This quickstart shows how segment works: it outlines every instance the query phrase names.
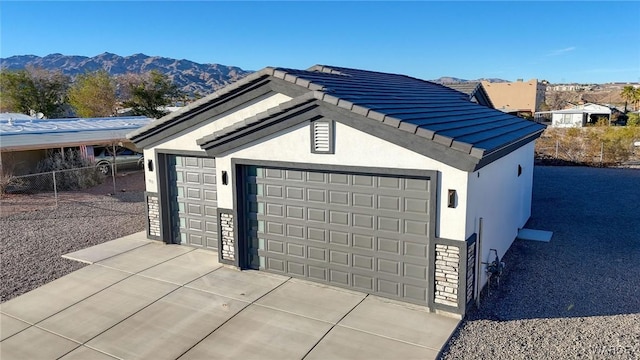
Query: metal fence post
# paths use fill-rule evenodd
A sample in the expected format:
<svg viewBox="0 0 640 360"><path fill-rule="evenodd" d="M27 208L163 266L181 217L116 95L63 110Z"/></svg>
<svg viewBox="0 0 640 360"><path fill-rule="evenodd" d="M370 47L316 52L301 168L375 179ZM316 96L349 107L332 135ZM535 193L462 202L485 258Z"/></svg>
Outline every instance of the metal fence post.
<svg viewBox="0 0 640 360"><path fill-rule="evenodd" d="M603 162L603 158L604 146L604 142L601 142L601 145L600 160L601 165Z"/></svg>
<svg viewBox="0 0 640 360"><path fill-rule="evenodd" d="M58 207L58 202L57 187L56 176L56 172L54 171L52 171L53 182L54 196L55 200L56 208Z"/></svg>
<svg viewBox="0 0 640 360"><path fill-rule="evenodd" d="M556 142L555 151L555 156L556 160L558 157L559 145L559 141L557 138Z"/></svg>
<svg viewBox="0 0 640 360"><path fill-rule="evenodd" d="M115 197L116 191L116 177L115 173L116 169L115 164L115 160L114 162L111 166L112 181L113 185L113 194Z"/></svg>

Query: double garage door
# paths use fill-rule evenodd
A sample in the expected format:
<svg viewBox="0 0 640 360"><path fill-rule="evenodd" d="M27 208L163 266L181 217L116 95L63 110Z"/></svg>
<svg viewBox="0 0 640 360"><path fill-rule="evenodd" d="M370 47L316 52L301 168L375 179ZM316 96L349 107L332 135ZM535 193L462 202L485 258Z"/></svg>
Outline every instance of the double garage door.
<svg viewBox="0 0 640 360"><path fill-rule="evenodd" d="M217 206L215 159L173 155L167 155L169 198L169 209L170 213L172 242L217 250L218 239Z"/></svg>
<svg viewBox="0 0 640 360"><path fill-rule="evenodd" d="M245 186L245 213L248 244L248 260L253 268L326 283L382 296L420 304L426 304L428 283L428 246L432 215L431 179L425 178L392 176L343 172L330 172L248 166L244 168Z"/></svg>

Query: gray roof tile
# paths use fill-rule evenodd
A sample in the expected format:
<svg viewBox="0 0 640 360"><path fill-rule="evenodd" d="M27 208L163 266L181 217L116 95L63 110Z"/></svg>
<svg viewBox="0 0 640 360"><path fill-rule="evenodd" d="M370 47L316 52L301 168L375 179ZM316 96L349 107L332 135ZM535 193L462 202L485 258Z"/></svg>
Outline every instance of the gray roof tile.
<svg viewBox="0 0 640 360"><path fill-rule="evenodd" d="M460 90L414 78L408 76L321 65L316 65L307 70L301 70L278 68L278 70L294 75L299 79L306 79L312 84L322 88L326 95L322 99L333 105L348 102L353 104L352 111L356 113L418 135L426 137L469 154L485 154L497 150L532 134L539 133L544 129L543 125L503 113L497 110L469 101L469 94L477 91L481 83L466 83L456 87ZM471 152L470 148L481 147L481 151ZM510 129L522 129L517 131Z"/></svg>

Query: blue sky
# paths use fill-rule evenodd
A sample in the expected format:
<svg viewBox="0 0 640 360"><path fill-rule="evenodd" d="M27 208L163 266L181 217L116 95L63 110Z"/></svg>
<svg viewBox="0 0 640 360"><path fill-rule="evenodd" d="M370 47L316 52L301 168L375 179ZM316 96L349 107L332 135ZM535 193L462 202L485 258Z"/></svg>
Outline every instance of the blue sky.
<svg viewBox="0 0 640 360"><path fill-rule="evenodd" d="M42 56L52 53L92 56L107 52L125 56L137 53L237 66L249 70L257 70L266 66L306 68L316 64L324 64L406 74L425 79L449 76L470 79L495 77L510 80L535 78L558 82L599 83L617 81L640 82L640 1L615 2L460 2L248 2L110 1L40 2L3 0L0 4L0 57L30 54Z"/></svg>

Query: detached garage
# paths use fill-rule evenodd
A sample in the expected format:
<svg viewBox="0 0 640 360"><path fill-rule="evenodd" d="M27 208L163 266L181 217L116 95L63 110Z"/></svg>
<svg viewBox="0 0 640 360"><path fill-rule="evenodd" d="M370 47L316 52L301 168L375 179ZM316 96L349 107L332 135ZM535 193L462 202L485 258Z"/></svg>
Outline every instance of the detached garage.
<svg viewBox="0 0 640 360"><path fill-rule="evenodd" d="M545 127L470 101L467 95L446 87L406 76L327 66L315 66L307 70L266 68L128 135L145 152L149 239L217 250L221 262L243 269L257 269L342 287L425 306L461 315L486 282L485 265L492 248L502 257L530 216L534 150L533 143Z"/></svg>

